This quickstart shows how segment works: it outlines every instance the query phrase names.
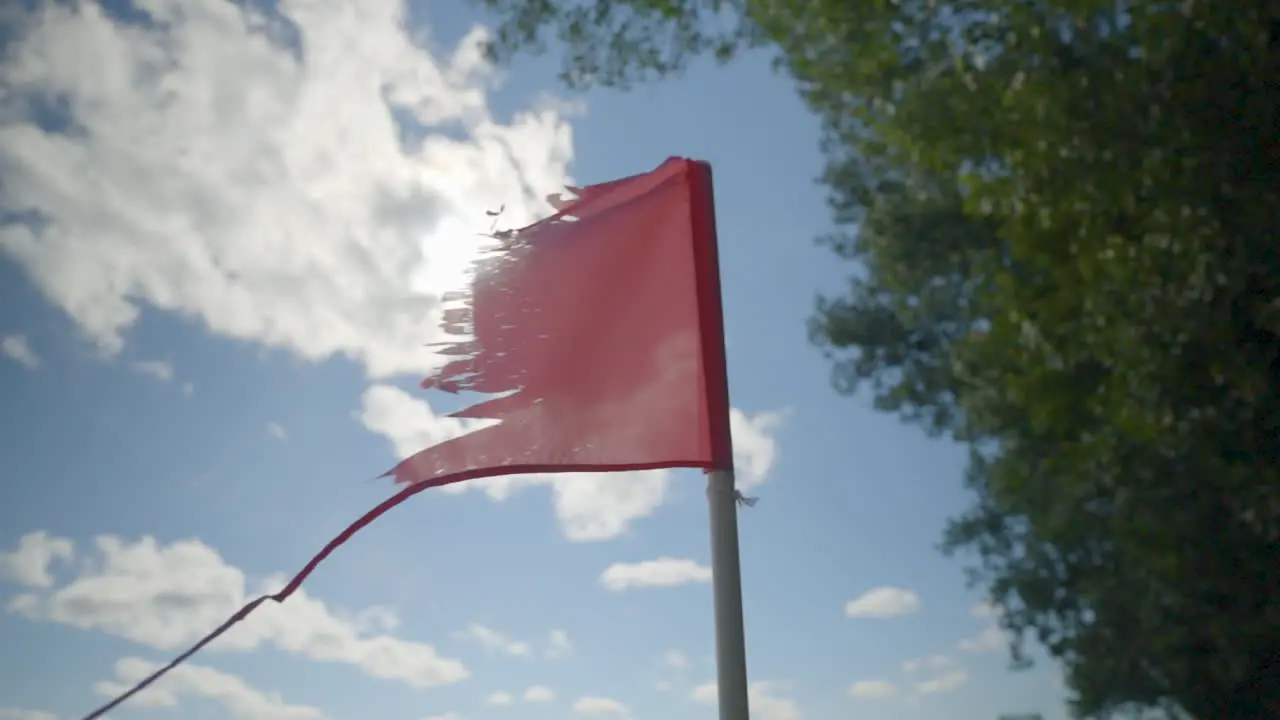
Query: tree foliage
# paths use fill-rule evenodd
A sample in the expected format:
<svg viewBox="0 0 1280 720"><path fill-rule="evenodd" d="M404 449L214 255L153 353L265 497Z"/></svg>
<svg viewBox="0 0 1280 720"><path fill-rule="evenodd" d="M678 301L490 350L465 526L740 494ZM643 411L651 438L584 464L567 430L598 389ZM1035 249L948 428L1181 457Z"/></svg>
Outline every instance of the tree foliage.
<svg viewBox="0 0 1280 720"><path fill-rule="evenodd" d="M850 394L869 387L878 407L970 445L973 506L948 528L945 548L977 552L972 579L986 587L1015 638L1033 637L1065 664L1081 717L1160 707L1203 719L1280 717L1280 115L1280 7L1270 0L1229 3L1110 0L481 0L505 19L492 48L499 60L553 38L567 47L565 77L572 85L620 85L680 71L699 54L725 60L743 48L770 46L824 126L825 173L835 230L822 241L853 268L846 293L819 301L810 333L832 359L834 386Z"/></svg>

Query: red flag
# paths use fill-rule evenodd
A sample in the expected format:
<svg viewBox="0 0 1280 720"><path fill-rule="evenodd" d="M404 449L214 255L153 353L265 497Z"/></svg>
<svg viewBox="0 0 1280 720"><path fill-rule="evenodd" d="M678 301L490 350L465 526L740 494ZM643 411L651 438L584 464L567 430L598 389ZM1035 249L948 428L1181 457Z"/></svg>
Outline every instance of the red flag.
<svg viewBox="0 0 1280 720"><path fill-rule="evenodd" d="M465 337L441 350L454 359L422 385L452 392L466 390L497 396L453 415L498 420L497 424L425 449L406 459L385 474L406 487L359 519L328 544L279 593L258 598L171 663L84 719L98 718L198 651L268 599L281 602L291 595L322 560L364 526L409 497L430 487L494 475L673 468L732 469L732 458L711 174L708 164L673 157L649 173L584 188L572 188L575 198L549 197L556 214L521 230L498 233L496 248L477 261L470 293L445 298L459 305L445 309L444 330Z"/></svg>

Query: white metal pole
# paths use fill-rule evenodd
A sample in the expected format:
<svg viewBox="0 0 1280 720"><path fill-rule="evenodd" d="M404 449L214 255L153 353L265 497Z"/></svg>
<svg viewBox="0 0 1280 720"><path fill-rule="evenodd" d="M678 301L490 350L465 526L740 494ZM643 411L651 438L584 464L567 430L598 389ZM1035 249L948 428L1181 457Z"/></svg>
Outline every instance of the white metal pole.
<svg viewBox="0 0 1280 720"><path fill-rule="evenodd" d="M714 609L716 637L717 681L720 720L749 720L748 688L737 516L738 494L735 487L734 473L728 469L708 472L707 491L710 521Z"/></svg>

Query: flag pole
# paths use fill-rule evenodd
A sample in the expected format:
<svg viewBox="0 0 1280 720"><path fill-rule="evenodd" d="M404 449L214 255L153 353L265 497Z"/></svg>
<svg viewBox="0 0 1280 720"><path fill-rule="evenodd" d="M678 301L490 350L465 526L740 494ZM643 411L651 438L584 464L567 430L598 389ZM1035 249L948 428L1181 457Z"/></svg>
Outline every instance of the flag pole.
<svg viewBox="0 0 1280 720"><path fill-rule="evenodd" d="M737 513L740 496L735 486L732 445L723 309L715 214L714 185L710 163L698 161L693 178L693 220L696 234L706 241L696 244L695 257L701 282L700 307L709 410L713 415L711 441L721 464L707 472L707 493L709 508L719 719L724 720L749 720L749 703Z"/></svg>
<svg viewBox="0 0 1280 720"><path fill-rule="evenodd" d="M710 523L717 668L717 682L720 720L749 720L749 706L737 515L738 494L735 487L734 474L732 470L716 470L708 473L707 489Z"/></svg>

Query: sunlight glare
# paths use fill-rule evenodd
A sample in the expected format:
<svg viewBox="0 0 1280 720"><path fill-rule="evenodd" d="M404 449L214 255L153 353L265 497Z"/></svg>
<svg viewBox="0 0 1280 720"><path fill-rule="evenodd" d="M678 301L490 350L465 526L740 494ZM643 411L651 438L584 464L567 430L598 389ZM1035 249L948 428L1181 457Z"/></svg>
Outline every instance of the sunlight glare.
<svg viewBox="0 0 1280 720"><path fill-rule="evenodd" d="M493 219L478 212L477 217L472 221L452 217L444 219L422 242L423 262L413 276L413 286L416 291L426 294L439 296L446 292L467 289L473 262L495 242L484 234L488 232Z"/></svg>

